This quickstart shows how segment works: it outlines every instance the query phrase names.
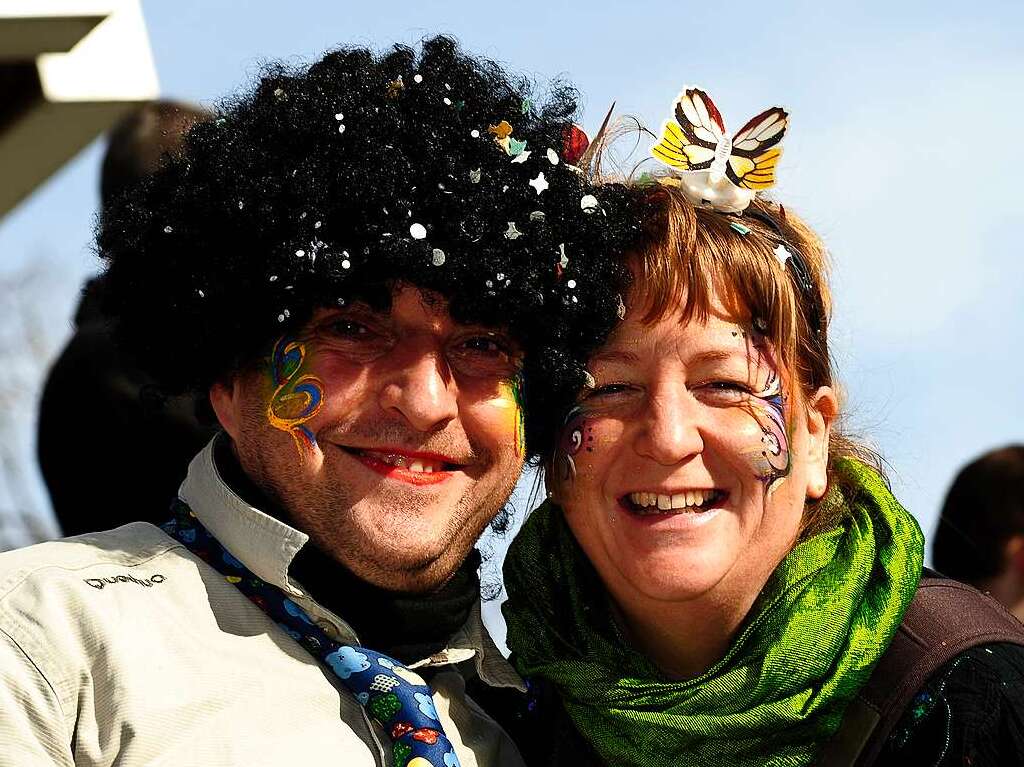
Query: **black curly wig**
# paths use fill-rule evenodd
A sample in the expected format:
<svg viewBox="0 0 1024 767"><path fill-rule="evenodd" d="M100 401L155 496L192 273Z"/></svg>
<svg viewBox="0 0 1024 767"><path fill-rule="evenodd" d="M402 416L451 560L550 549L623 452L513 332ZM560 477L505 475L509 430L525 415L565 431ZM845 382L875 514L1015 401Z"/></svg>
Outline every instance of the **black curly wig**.
<svg viewBox="0 0 1024 767"><path fill-rule="evenodd" d="M386 305L395 282L407 282L444 296L454 321L505 327L525 351L522 376L528 454L534 458L548 454L558 422L584 380L584 361L611 330L628 276L617 256L629 248L639 224L634 193L622 186L595 186L565 160L563 147L577 108L575 91L561 83L553 85L543 103L534 101L529 82L511 77L495 63L463 54L451 38L436 37L423 42L421 54L401 45L380 56L361 48L340 48L300 71L273 64L264 71L254 91L224 103L214 119L191 129L184 150L138 191L113 203L102 216L97 249L107 264L107 304L125 351L169 392L200 391L262 357L275 337L303 326L316 308L357 300Z"/></svg>

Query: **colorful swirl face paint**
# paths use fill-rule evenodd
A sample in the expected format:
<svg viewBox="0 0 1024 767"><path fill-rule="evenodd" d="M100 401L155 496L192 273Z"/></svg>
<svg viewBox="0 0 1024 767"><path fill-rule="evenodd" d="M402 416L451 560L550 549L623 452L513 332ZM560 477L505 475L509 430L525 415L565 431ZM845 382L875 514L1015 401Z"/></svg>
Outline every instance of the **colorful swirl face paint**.
<svg viewBox="0 0 1024 767"><path fill-rule="evenodd" d="M785 412L785 397L782 391L781 378L775 371L771 371L767 382L761 390L752 394L749 404L751 414L757 422L762 432L761 443L758 450L753 453L757 475L770 488L778 480L788 475L791 467L791 460Z"/></svg>
<svg viewBox="0 0 1024 767"><path fill-rule="evenodd" d="M593 429L588 423L588 415L582 405L577 405L569 411L565 419L561 434L555 459L558 470L558 477L563 483L575 480L577 471L575 456L585 448L588 452L593 452Z"/></svg>
<svg viewBox="0 0 1024 767"><path fill-rule="evenodd" d="M499 386L500 397L492 402L510 413L509 431L513 431L517 452L517 456L522 459L525 455L525 417L521 381L518 375L510 380L502 381Z"/></svg>
<svg viewBox="0 0 1024 767"><path fill-rule="evenodd" d="M317 446L314 435L304 424L315 417L322 404L323 394L323 382L315 376L302 371L306 356L306 344L283 336L275 345L271 359L271 372L274 388L267 409L267 417L271 426L291 434L301 457Z"/></svg>

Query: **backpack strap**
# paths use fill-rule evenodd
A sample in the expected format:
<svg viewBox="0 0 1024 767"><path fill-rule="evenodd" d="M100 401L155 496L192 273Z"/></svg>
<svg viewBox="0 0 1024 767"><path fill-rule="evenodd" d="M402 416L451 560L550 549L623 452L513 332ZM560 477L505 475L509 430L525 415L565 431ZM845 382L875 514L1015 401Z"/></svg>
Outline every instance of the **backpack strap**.
<svg viewBox="0 0 1024 767"><path fill-rule="evenodd" d="M926 567L920 584L899 628L866 684L848 707L838 731L822 750L816 763L820 767L868 767L874 763L892 731L915 696L933 675L955 657L975 646L1002 642L1024 645L1024 626L998 602L970 586L944 577Z"/></svg>

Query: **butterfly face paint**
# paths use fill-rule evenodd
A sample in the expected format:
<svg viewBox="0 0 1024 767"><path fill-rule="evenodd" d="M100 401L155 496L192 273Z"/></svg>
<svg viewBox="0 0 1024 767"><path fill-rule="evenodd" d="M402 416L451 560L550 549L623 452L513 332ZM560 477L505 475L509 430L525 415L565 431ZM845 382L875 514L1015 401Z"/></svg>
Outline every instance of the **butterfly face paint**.
<svg viewBox="0 0 1024 767"><path fill-rule="evenodd" d="M271 426L291 434L301 457L305 457L307 452L316 448L315 436L304 424L315 417L323 402L323 383L319 378L303 371L307 356L305 343L283 336L276 343L271 357L270 368L274 389L267 407L267 417Z"/></svg>
<svg viewBox="0 0 1024 767"><path fill-rule="evenodd" d="M789 474L791 465L789 441L785 416L785 398L782 391L781 380L776 371L772 370L764 387L759 391L752 393L749 405L750 413L758 423L762 433L761 444L751 455L754 462L756 475L771 489L775 482Z"/></svg>

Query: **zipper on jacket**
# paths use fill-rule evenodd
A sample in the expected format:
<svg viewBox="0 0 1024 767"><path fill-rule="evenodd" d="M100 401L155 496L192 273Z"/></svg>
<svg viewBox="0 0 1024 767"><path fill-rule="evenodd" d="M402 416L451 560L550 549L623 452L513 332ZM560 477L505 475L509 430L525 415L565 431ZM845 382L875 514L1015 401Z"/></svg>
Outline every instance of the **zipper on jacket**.
<svg viewBox="0 0 1024 767"><path fill-rule="evenodd" d="M325 619L338 625L348 627L357 645L359 640L352 628L337 615L314 600L304 590L299 602L304 601L315 607L313 611L304 606L307 612L313 612L314 622L319 625L321 620ZM369 715L365 707L359 704L359 708L364 722L378 751L377 762L380 767L388 767L387 751L380 740ZM320 626L329 636L335 632L326 630L326 627ZM319 621L315 613L319 613Z"/></svg>

